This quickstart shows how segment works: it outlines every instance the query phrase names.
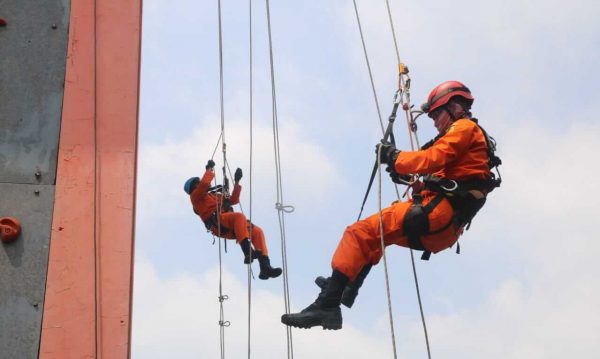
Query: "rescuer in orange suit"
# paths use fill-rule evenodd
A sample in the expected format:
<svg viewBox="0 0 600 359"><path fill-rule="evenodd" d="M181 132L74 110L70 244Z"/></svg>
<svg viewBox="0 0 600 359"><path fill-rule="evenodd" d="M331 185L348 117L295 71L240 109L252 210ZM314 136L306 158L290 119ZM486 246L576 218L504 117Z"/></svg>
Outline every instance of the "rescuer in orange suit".
<svg viewBox="0 0 600 359"><path fill-rule="evenodd" d="M278 277L282 272L281 268L275 268L271 266L263 230L246 219L245 214L233 211L232 205L238 204L241 191L239 183L243 175L240 167L236 171L234 177L234 188L231 196L223 192L223 186L210 187L211 182L214 178L214 168L215 164L213 160L209 160L205 168L206 170L202 178L193 177L185 181L184 190L190 197L194 212L201 218L207 228L216 236L227 239L235 239L240 246L244 254L244 263L249 265L255 258L259 260L260 269L259 278L264 280Z"/></svg>
<svg viewBox="0 0 600 359"><path fill-rule="evenodd" d="M393 182L406 184L411 174L427 175L413 187L413 198L403 202L397 201L381 212L385 246L393 244L424 251L424 259L428 259L429 254L438 252L450 247L456 242L464 226L468 224L485 202L487 194L500 184L490 170L490 159L495 157L495 143L489 144L490 139L485 132L471 116L470 109L474 99L466 86L458 81L446 81L432 90L423 109L433 121L440 134L418 151L399 151L391 144L381 143L375 148L381 164L386 164ZM322 289L316 301L299 313L284 314L280 320L287 325L302 328L321 326L325 329L340 329L342 325L340 304L351 307L366 276L373 265L378 263L382 256L380 224L380 214L376 213L347 227L332 258L332 275L328 278L318 277L316 282Z"/></svg>

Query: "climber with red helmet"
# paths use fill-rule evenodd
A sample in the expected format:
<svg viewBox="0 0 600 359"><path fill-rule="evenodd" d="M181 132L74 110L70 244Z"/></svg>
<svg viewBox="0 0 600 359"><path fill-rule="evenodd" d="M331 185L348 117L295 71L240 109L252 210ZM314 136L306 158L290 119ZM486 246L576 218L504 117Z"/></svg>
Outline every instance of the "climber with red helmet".
<svg viewBox="0 0 600 359"><path fill-rule="evenodd" d="M240 181L243 175L242 170L238 167L234 175L234 189L230 196L222 186L209 187L214 177L215 162L210 159L205 167L206 171L201 179L193 176L184 183L184 190L190 197L194 212L201 218L207 229L217 236L226 239L235 239L240 246L244 255L244 263L249 265L254 259L258 259L260 268L259 278L264 280L280 276L282 272L281 268L275 268L271 266L263 230L258 226L248 221L243 213L234 212L232 205L238 204L241 191Z"/></svg>
<svg viewBox="0 0 600 359"><path fill-rule="evenodd" d="M414 186L412 199L402 202L396 201L389 207L347 227L332 258L332 274L329 278L318 277L315 282L322 289L315 302L300 312L282 315L281 322L289 326L304 328L321 326L325 329L338 329L342 328L341 303L350 308L353 304L359 289L372 266L378 263L382 256L381 235L383 230L385 247L392 244L423 251L422 259L428 259L429 255L453 246L462 232L486 201L487 194L501 183L490 170L501 163L495 152L495 143L472 117L470 110L474 100L469 89L459 81L447 81L434 88L422 108L433 121L440 134L417 151L400 151L391 143L377 143L376 150L379 162L386 165L393 182L406 184L415 174L424 176L419 186Z"/></svg>

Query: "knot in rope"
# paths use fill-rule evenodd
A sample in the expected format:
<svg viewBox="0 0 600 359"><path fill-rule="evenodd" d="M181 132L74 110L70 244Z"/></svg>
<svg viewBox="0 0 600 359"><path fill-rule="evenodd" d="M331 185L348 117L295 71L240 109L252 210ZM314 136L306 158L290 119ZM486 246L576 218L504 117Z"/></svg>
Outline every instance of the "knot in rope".
<svg viewBox="0 0 600 359"><path fill-rule="evenodd" d="M231 323L229 322L231 321L219 321L218 324L219 322L219 326L224 327L229 327Z"/></svg>
<svg viewBox="0 0 600 359"><path fill-rule="evenodd" d="M294 206L290 205L284 205L281 203L277 202L275 205L275 207L278 211L282 211L286 213L291 213L295 211L295 210Z"/></svg>
<svg viewBox="0 0 600 359"><path fill-rule="evenodd" d="M229 299L228 295L222 295L218 297L220 303L223 303L224 301Z"/></svg>

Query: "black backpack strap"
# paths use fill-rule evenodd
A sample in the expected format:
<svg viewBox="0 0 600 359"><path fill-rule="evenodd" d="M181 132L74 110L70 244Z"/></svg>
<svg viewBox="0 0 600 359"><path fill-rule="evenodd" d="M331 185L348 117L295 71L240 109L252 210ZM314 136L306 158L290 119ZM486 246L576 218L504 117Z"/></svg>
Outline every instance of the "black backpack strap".
<svg viewBox="0 0 600 359"><path fill-rule="evenodd" d="M419 194L413 194L413 203L406 214L403 222L404 232L408 239L409 248L423 251L421 258L423 260L429 260L432 252L425 248L421 240L421 235L430 234L429 221L428 216L439 203L444 199L444 194L438 193L427 205L423 206L422 201L422 196ZM437 233L447 228L452 222L451 220L450 223L443 228L434 232Z"/></svg>

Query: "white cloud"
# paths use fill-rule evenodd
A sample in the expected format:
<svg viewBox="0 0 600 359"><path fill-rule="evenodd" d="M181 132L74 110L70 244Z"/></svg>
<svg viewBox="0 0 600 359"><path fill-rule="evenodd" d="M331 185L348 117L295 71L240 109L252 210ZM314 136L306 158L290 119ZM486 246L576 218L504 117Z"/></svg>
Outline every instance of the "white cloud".
<svg viewBox="0 0 600 359"><path fill-rule="evenodd" d="M597 279L600 275L597 259L600 255L600 243L595 222L600 209L600 197L594 189L599 185L600 170L591 164L596 162L597 139L600 134L600 126L574 123L559 133L533 125L522 127L517 131L502 134L503 186L489 196L494 209L487 206L476 219L476 230L467 234L469 238L487 238L487 247L490 240L499 241L524 260L515 263L517 276L499 281L481 304L447 315L432 315L429 319L430 329L435 338L433 342L437 352L443 352L445 358L544 358L591 357L600 350L600 312L596 304L600 297L600 288ZM492 255L488 265L495 265ZM512 274L515 268L505 268Z"/></svg>
<svg viewBox="0 0 600 359"><path fill-rule="evenodd" d="M135 279L132 357L141 359L164 358L217 358L220 354L218 286L218 268L211 269L200 278L194 278L184 273L172 278L161 278L147 259L137 258ZM390 349L385 339L370 335L363 330L347 326L343 330L335 332L318 330L305 331L293 330L294 355L299 358L329 358L340 355L346 358L385 357L389 355ZM251 346L252 356L258 358L278 358L286 356L286 327L280 323L280 317L284 310L282 297L260 288L263 281L253 281ZM246 284L240 282L225 269L223 273L224 293L230 297L224 303L225 320L231 320L231 326L225 329L226 357L239 358L247 356L247 293Z"/></svg>
<svg viewBox="0 0 600 359"><path fill-rule="evenodd" d="M164 143L142 145L140 149L138 191L145 195L139 199L141 216L189 215L189 204L183 191L183 184L190 176L202 176L206 162L211 157L220 135L220 119L213 117L205 122L201 122L198 127L191 130L188 137L179 142L168 141ZM327 201L339 176L333 163L320 146L309 139L302 129L289 122L280 128L279 135L282 169L282 179L284 186L284 199L295 204L321 203ZM272 130L259 122L254 124L253 157L253 172L252 177L254 195L264 204L266 198L271 199L270 203L274 206L276 189L275 178L275 167ZM249 161L249 125L240 121L232 120L226 126L227 160L233 173L238 166L242 168L244 172L242 197L247 198L250 180ZM214 158L217 165L218 182L222 182L222 154L220 144ZM308 189L314 196L307 198L305 194Z"/></svg>
<svg viewBox="0 0 600 359"><path fill-rule="evenodd" d="M596 165L600 131L595 100L598 91L586 64L597 55L598 2L586 1L559 2L538 0L524 3L458 1L449 4L393 3L401 55L413 71L413 98L423 97L432 85L449 77L463 80L477 92L477 114L482 113L482 125L498 138L504 183L491 197L465 238L463 254L449 264L442 254L423 270L429 281L422 284L435 298L426 310L434 358L588 358L600 352L599 267L600 244L597 225L600 171ZM336 124L362 141L367 138L362 113L353 106L338 113L339 104L372 105L352 5L346 2L335 22L320 20L335 28L344 18L348 53L332 49L339 72L329 77L317 61L309 71L303 64L325 54L299 41L290 41L281 27L276 50L288 45L306 58L287 56L288 66L276 68L278 76L280 103L289 106L281 133L285 198L299 207L323 216L312 222L296 213L295 251L287 254L293 263L292 284L296 298L307 295L298 281L327 266L314 268L311 261L332 245L332 222L347 218L346 209L356 207L354 192L332 197L339 174L334 159L358 157L357 144L341 141L338 147L319 142L318 121L334 129ZM153 264L137 255L133 344L135 357L218 357L218 309L214 268L197 277L180 273L164 279L165 263L181 257L162 258ZM218 115L199 115L198 127L177 140L140 145L139 198L140 227L153 226L165 216L193 217L181 186L188 176L200 174L220 132ZM367 300L347 314L350 323L358 311L375 315L358 328L347 325L340 332L294 331L297 358L331 357L347 350L357 357L391 357L387 317L379 305ZM396 78L395 56L384 3L358 2L378 87L382 101L388 101ZM253 357L283 357L286 337L279 321L282 305L281 295L262 290L256 280L253 313ZM267 208L274 202L273 146L270 126L258 119L255 131L255 197ZM227 303L227 317L236 322L227 331L229 357L245 357L245 283L226 271L227 292L233 297ZM408 301L395 298L396 332L400 357L424 357L422 329L417 318L404 316ZM213 63L202 68L202 79L188 79L188 84L202 81L202 94L184 87L180 78L173 77L175 91L169 91L177 105L203 113L195 98L208 102L204 94L215 94L217 87L208 84L207 77L214 80L217 69L213 35L209 50ZM237 116L226 124L229 162L247 171L248 126ZM230 81L225 93L239 97L226 106L227 114L246 113L243 90L232 89ZM592 99L568 118L562 118L569 96ZM477 268L459 279L456 291L435 291L466 268ZM184 246L203 266L215 259L198 244L197 253ZM169 244L171 252L181 256L179 231ZM335 206L327 213L318 203L335 197ZM395 278L405 274L407 267L395 262ZM364 88L363 92L350 87L337 93L335 83ZM466 283L483 277L486 285L468 287ZM265 84L256 87L267 93L271 89ZM319 116L320 111L328 111L334 116ZM300 30L308 34L312 28L308 25ZM358 177L347 180L355 183L364 179ZM162 79L165 84L172 80L170 75ZM159 45L153 50L167 54ZM269 119L263 113L254 118ZM247 192L248 176L243 181ZM154 24L156 33L163 28Z"/></svg>

